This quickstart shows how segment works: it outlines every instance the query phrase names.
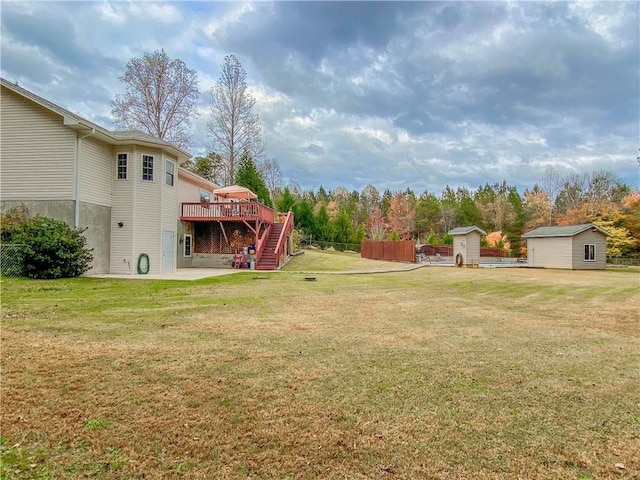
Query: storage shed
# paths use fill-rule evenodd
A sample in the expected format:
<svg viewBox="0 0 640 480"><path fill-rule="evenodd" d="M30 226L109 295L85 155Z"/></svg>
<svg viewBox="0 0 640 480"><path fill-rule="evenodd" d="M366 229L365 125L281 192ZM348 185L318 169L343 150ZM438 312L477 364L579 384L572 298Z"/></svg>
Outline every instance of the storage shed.
<svg viewBox="0 0 640 480"><path fill-rule="evenodd" d="M480 257L480 242L481 236L487 233L476 226L466 226L452 229L448 234L454 236L453 247L453 255L456 266L470 266L479 265Z"/></svg>
<svg viewBox="0 0 640 480"><path fill-rule="evenodd" d="M540 227L521 236L527 243L527 263L529 267L569 269L604 269L606 265L606 240L611 234L595 224L583 224L579 225Z"/></svg>

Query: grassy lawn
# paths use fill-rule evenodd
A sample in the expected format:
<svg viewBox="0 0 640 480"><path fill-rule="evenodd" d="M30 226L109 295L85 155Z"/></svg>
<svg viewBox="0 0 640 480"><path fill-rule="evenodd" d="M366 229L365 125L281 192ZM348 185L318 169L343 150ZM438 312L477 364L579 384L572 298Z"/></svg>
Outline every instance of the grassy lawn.
<svg viewBox="0 0 640 480"><path fill-rule="evenodd" d="M597 479L640 478L640 273L631 269L596 272L513 269L422 268L414 271L361 275L334 275L332 269L375 270L381 265L348 253L306 252L278 273L248 272L190 282L85 278L53 281L2 279L1 408L2 461L0 479L90 478L121 479L187 478L192 479ZM305 280L311 270L316 281Z"/></svg>

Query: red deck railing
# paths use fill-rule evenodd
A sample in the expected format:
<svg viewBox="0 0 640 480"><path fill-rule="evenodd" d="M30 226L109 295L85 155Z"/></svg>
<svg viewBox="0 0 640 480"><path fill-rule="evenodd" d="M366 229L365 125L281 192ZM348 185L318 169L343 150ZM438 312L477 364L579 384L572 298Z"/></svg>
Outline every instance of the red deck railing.
<svg viewBox="0 0 640 480"><path fill-rule="evenodd" d="M254 202L198 202L188 203L186 202L181 204L181 220L188 221L257 221L274 224L274 210L260 203Z"/></svg>
<svg viewBox="0 0 640 480"><path fill-rule="evenodd" d="M282 231L275 249L275 254L277 261L277 265L278 267L283 264L286 247L286 240L293 230L294 223L294 219L293 212L289 211L283 219L285 221L281 222L284 223Z"/></svg>

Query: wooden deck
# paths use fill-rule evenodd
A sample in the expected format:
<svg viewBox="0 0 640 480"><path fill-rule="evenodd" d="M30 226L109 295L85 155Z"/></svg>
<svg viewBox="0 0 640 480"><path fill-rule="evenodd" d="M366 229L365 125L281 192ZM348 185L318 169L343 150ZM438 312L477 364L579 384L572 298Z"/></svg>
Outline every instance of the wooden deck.
<svg viewBox="0 0 640 480"><path fill-rule="evenodd" d="M207 222L211 221L224 222L256 222L272 224L274 223L275 214L274 210L260 203L254 202L211 202L207 203L198 202L194 203L181 203L181 220L185 221L200 222Z"/></svg>

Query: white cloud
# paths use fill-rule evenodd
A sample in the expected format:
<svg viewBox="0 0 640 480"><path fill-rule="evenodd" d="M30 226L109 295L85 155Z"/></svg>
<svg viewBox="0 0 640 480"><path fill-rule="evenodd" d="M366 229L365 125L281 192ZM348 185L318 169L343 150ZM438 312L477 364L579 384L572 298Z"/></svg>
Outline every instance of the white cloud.
<svg viewBox="0 0 640 480"><path fill-rule="evenodd" d="M154 21L164 24L174 24L184 20L181 11L175 6L170 4L164 3L138 2L133 2L129 4L129 14L136 16L141 16L143 15Z"/></svg>
<svg viewBox="0 0 640 480"><path fill-rule="evenodd" d="M95 7L101 19L102 19L112 24L118 25L122 25L127 22L129 17L126 12L122 7L122 4L117 3L115 4L106 1L98 3Z"/></svg>

